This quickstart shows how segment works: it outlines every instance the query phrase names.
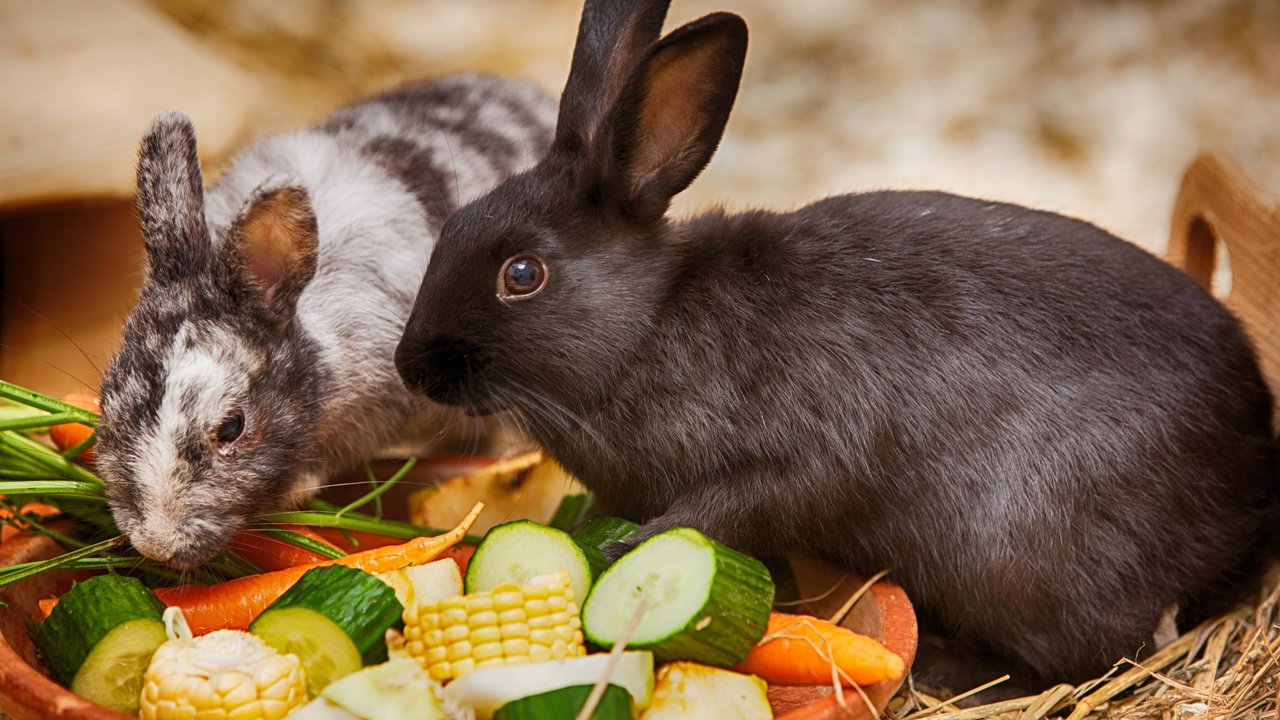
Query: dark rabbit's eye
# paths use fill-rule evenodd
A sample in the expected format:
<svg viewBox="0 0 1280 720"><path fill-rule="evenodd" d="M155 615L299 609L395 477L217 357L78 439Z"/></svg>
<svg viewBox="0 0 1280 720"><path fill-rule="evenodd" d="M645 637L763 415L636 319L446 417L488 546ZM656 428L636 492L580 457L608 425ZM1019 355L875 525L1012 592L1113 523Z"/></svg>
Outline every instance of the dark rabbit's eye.
<svg viewBox="0 0 1280 720"><path fill-rule="evenodd" d="M503 265L499 274L497 292L498 298L504 303L527 299L535 295L545 287L548 276L548 270L545 263L540 257L530 254L512 256Z"/></svg>
<svg viewBox="0 0 1280 720"><path fill-rule="evenodd" d="M240 437L244 427L244 416L242 411L237 411L225 419L224 419L218 428L216 435L217 441L221 444L228 444L233 442Z"/></svg>

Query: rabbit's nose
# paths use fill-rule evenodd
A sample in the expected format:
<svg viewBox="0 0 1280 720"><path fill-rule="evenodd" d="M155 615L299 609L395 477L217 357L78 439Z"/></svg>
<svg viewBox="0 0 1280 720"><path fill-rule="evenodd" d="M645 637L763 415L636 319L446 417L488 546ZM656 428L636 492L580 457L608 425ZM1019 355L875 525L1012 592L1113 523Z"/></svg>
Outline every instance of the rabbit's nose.
<svg viewBox="0 0 1280 720"><path fill-rule="evenodd" d="M460 337L449 335L435 335L418 342L407 334L398 345L395 356L396 367L404 383L411 391L425 395L434 401L458 406L467 402L465 387L468 381L481 367L480 355L474 344Z"/></svg>

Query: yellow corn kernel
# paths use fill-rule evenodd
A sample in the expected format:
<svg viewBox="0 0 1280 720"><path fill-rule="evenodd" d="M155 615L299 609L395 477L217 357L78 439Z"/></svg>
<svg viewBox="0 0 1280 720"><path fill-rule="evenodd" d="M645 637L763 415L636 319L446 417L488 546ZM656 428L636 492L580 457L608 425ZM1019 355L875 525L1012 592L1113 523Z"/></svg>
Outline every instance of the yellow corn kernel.
<svg viewBox="0 0 1280 720"><path fill-rule="evenodd" d="M406 650L434 679L443 681L457 677L477 667L491 667L585 655L578 607L574 601L568 573L563 572L541 577L526 585L503 584L487 592L474 593L441 601L425 602L404 613Z"/></svg>
<svg viewBox="0 0 1280 720"><path fill-rule="evenodd" d="M165 611L166 628L170 639L157 650L144 676L144 685L140 697L140 717L146 720L278 720L307 699L305 673L296 655L281 655L254 636L244 632L221 630L193 639L177 607Z"/></svg>

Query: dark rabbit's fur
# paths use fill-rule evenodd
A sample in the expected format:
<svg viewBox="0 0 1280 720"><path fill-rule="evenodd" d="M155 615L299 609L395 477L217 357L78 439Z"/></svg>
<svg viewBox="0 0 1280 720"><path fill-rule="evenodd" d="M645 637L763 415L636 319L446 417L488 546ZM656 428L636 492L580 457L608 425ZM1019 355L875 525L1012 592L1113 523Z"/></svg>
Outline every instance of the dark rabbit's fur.
<svg viewBox="0 0 1280 720"><path fill-rule="evenodd" d="M674 224L663 219L670 199L696 177L717 145L736 91L746 46L746 26L734 15L714 13L654 44L667 2L587 1L553 148L543 162L455 213L444 229L396 357L406 383L439 401L467 405L475 412L509 408L612 512L645 521L642 537L678 525L696 526L732 545L763 555L795 550L824 554L860 573L890 568L928 624L1012 668L1025 683L1080 680L1150 647L1162 611L1177 604L1186 622L1241 595L1257 573L1275 503L1271 398L1237 320L1181 272L1090 224L1049 213L933 192L883 192L830 198L793 212L708 213ZM527 253L545 259L546 286L526 298L495 298L504 260Z"/></svg>

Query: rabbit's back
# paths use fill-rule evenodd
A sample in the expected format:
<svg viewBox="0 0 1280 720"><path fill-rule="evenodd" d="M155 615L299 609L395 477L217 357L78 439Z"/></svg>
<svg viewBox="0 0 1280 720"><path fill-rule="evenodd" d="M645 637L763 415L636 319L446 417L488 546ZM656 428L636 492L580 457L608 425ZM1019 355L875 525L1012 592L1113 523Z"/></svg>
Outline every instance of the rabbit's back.
<svg viewBox="0 0 1280 720"><path fill-rule="evenodd" d="M1002 638L1046 676L1071 677L1090 672L1144 644L1165 606L1194 604L1221 590L1223 578L1241 580L1243 558L1259 553L1274 493L1269 398L1246 339L1232 316L1181 272L1087 223L1048 213L936 193L876 193L828 199L789 215L763 213L695 218L684 227L682 273L652 321L654 331L620 367L612 398L590 417L595 428L627 428L611 438L612 457L588 445L566 463L587 478L608 478L601 493L606 503L651 518L691 491L702 493L705 526L758 553L800 548L831 554L864 573L890 567L929 616L963 637ZM1067 630L1080 636L1071 651L1062 648Z"/></svg>
<svg viewBox="0 0 1280 720"><path fill-rule="evenodd" d="M248 199L264 188L287 183L304 187L312 202L319 236L316 275L298 300L297 321L312 343L315 373L323 379L324 419L317 431L316 446L337 459L332 468L408 437L439 432L439 407L409 393L396 374L391 355L411 308L441 226L452 211L539 158L549 145L555 116L555 99L526 81L489 75L460 74L407 85L338 109L313 128L268 137L238 156L208 194L208 221L216 244Z"/></svg>

